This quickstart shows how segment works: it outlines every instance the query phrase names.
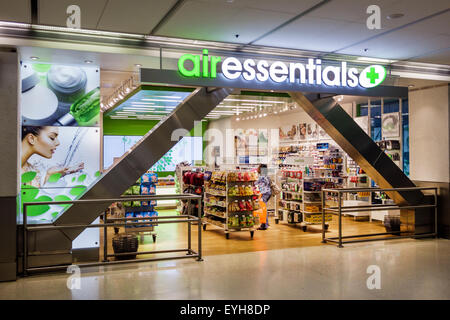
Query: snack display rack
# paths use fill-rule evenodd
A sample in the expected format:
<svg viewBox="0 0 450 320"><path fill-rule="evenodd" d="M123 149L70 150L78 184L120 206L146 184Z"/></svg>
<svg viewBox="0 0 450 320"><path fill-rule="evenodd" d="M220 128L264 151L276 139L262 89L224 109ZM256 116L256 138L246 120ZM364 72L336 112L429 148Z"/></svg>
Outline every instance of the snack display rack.
<svg viewBox="0 0 450 320"><path fill-rule="evenodd" d="M125 226L125 233L132 233L139 234L142 243L144 234L152 235L153 242L156 242L156 238L157 236L155 230L156 223L151 223L152 221L151 217L158 216L158 212L154 210L157 203L156 199L151 201L128 201L123 202L125 209L125 217L128 218L134 217L135 218L141 218L148 217L148 220L139 220L142 221L148 221L149 225L131 226ZM132 186L124 193L125 196L148 195L156 195L156 184L158 181L158 177L156 173L150 171L145 174Z"/></svg>
<svg viewBox="0 0 450 320"><path fill-rule="evenodd" d="M280 165L280 169L277 178L277 182L280 186L282 191L276 202L277 207L276 212L275 222L284 221L288 223L300 223L302 227L303 231L307 231L307 225L317 225L322 224L322 188L339 188L343 186L345 179L342 173L344 168L343 154L341 150L326 143L309 144L296 147L291 146L289 149L289 154ZM325 230L329 227L329 223L332 219L332 214L325 214ZM331 204L326 200L326 205Z"/></svg>
<svg viewBox="0 0 450 320"><path fill-rule="evenodd" d="M226 237L228 240L230 232L249 231L251 238L253 238L255 229L259 224L259 217L253 213L259 209L258 194L259 192L254 184L258 177L256 172L243 171L213 171L209 180L205 182L204 210L203 229L206 230L206 225L209 224L217 226L223 229Z"/></svg>

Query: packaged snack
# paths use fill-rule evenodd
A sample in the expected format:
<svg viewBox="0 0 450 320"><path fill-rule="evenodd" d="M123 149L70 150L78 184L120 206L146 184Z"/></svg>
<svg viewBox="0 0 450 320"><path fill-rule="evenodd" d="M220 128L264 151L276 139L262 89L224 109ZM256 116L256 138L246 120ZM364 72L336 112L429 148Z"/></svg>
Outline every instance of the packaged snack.
<svg viewBox="0 0 450 320"><path fill-rule="evenodd" d="M148 195L150 194L149 187L144 185L141 185L141 194L144 195Z"/></svg>
<svg viewBox="0 0 450 320"><path fill-rule="evenodd" d="M131 187L127 189L124 193L124 195L132 195L132 188Z"/></svg>
<svg viewBox="0 0 450 320"><path fill-rule="evenodd" d="M149 176L146 174L144 174L141 178L141 182L142 184L146 184L150 183Z"/></svg>
<svg viewBox="0 0 450 320"><path fill-rule="evenodd" d="M125 218L133 218L134 216L132 212L129 212L125 213ZM133 220L124 221L127 223L130 222L133 222ZM126 224L125 228L128 228L132 226L127 226Z"/></svg>
<svg viewBox="0 0 450 320"><path fill-rule="evenodd" d="M143 212L136 212L134 215L135 218L142 218L143 216ZM142 222L142 220L133 220L133 222ZM143 225L136 225L133 227L143 227Z"/></svg>
<svg viewBox="0 0 450 320"><path fill-rule="evenodd" d="M123 203L124 207L131 207L132 206L132 202L130 201L126 201L124 202Z"/></svg>
<svg viewBox="0 0 450 320"><path fill-rule="evenodd" d="M132 186L132 194L135 195L140 195L140 186Z"/></svg>
<svg viewBox="0 0 450 320"><path fill-rule="evenodd" d="M141 202L139 201L133 201L132 203L132 207L140 207L141 206Z"/></svg>

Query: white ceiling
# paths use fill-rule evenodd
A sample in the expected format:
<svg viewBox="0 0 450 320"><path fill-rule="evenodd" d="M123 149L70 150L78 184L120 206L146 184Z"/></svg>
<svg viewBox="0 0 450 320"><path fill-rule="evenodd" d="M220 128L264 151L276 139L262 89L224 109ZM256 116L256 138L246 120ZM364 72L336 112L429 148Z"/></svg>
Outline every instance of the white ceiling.
<svg viewBox="0 0 450 320"><path fill-rule="evenodd" d="M72 3L81 6L81 20L82 28L144 34L148 34L159 25L154 35L171 37L207 40L319 51L326 52L450 65L450 0L331 0L304 14L306 10L325 2L317 0L184 0L167 19L162 19L178 1L175 0L38 0L38 24L66 26L66 7ZM0 0L0 20L31 23L30 0ZM382 18L382 30L369 30L366 26L366 7L372 4L380 5ZM393 13L403 13L404 17L390 21L386 16Z"/></svg>

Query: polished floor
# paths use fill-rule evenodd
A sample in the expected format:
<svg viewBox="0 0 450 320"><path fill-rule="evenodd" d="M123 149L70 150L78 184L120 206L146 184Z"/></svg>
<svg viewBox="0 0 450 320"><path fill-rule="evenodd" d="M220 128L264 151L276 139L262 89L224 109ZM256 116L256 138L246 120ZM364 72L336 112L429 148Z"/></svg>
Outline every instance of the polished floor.
<svg viewBox="0 0 450 320"><path fill-rule="evenodd" d="M70 275L62 273L35 275L12 282L0 283L0 299L450 299L450 241L442 239L404 240L383 241L353 244L340 248L330 244L321 245L319 232L304 232L298 227L273 223L268 231L256 231L254 240L250 239L249 233L233 233L228 241L221 232L207 229L204 235L204 261L198 262L193 259L174 260L161 262L146 262L104 267L82 268L79 289L68 289L67 284ZM156 245L152 243L151 237L145 237L141 250L185 247L186 234L184 225L158 225ZM352 228L380 229L381 223L358 222L348 218L344 223L348 230ZM380 273L380 289L369 289L367 283L369 277L368 268L377 268ZM275 239L292 245L282 249ZM334 232L332 223L330 233ZM193 240L193 249L196 244Z"/></svg>

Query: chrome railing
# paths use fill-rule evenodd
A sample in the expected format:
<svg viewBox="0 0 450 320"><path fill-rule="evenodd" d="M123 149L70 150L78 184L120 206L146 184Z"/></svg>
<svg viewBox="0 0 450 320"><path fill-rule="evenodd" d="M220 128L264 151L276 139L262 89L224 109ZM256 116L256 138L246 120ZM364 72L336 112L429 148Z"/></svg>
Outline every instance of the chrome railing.
<svg viewBox="0 0 450 320"><path fill-rule="evenodd" d="M138 218L107 218L105 212L103 215L103 223L99 224L77 224L57 225L29 226L27 222L27 208L31 206L42 205L68 205L78 203L86 204L93 203L103 203L108 205L114 202L140 201L163 200L187 200L190 206L191 200L201 200L201 196L197 195L183 194L176 194L172 195L136 196L125 196L120 198L104 199L96 199L65 201L33 202L23 203L23 254L22 263L23 275L27 276L29 272L38 271L53 271L66 269L69 265L61 265L38 267L28 267L28 260L29 255L28 244L28 233L35 231L83 228L104 228L103 237L103 262L84 263L76 264L79 267L91 267L115 264L122 264L134 262L142 262L157 261L188 258L197 258L196 261L202 261L202 229L201 216L202 210L201 201L198 201L198 215L157 216ZM108 254L107 227L117 227L164 224L167 223L188 223L188 248L182 249L151 251ZM109 257L164 253L170 253L173 252L187 252L186 256L176 256L160 258L133 259L113 261L108 260ZM191 224L196 221L198 225L198 247L197 252L192 250L191 231ZM138 220L147 220L140 222L134 222ZM121 224L115 221L123 221ZM32 255L39 255L39 253L35 253Z"/></svg>
<svg viewBox="0 0 450 320"><path fill-rule="evenodd" d="M337 243L338 247L342 248L344 243L351 243L394 239L409 238L430 237L432 236L437 237L437 209L438 211L437 197L438 187L409 187L407 188L354 188L332 189L322 189L322 243L332 242L333 243ZM387 210L418 209L421 208L434 208L434 232L428 233L402 235L378 238L349 240L344 241L343 239L365 238L375 236L390 235L404 233L408 233L404 231L396 231L381 233L351 235L343 236L342 233L342 215L346 213L357 212ZM405 205L387 204L373 204L361 206L342 206L342 196L344 193L367 192L388 192L433 190L434 192L434 203L432 204ZM325 215L327 212L337 214L338 216L338 237L326 237L325 232ZM326 194L331 193L337 194L337 206L330 207L326 207Z"/></svg>

